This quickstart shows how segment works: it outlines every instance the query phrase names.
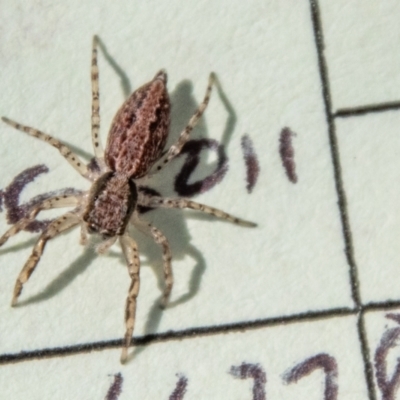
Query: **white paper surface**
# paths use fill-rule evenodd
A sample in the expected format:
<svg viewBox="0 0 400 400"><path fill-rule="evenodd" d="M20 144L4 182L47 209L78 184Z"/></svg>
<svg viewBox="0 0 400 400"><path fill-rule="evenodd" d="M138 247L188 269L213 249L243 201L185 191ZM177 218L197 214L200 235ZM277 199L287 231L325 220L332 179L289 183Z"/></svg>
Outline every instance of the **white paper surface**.
<svg viewBox="0 0 400 400"><path fill-rule="evenodd" d="M373 112L328 120L325 107L318 54L324 56L332 113L345 109L399 102L398 50L400 5L393 1L380 5L362 2L335 2L224 1L106 2L5 1L0 14L0 114L56 136L88 161L92 154L90 131L91 94L90 77L91 39L96 33L108 52L99 51L101 131L104 143L113 117L128 93L151 79L160 68L166 68L173 109L171 136L176 139L203 97L210 71L218 75L226 101L215 90L204 117L192 137L214 139L224 146L229 168L221 182L193 199L258 223L254 230L180 211L160 210L143 214L169 238L173 255L174 285L170 306L163 312L158 306L163 286L161 251L153 242L131 229L142 255L141 282L134 337L154 335L161 340L133 350L128 365L119 365L120 348L113 343L124 335L124 306L130 281L119 245L115 245L107 256L100 257L80 246L78 228L49 242L40 263L22 293L19 307L9 307L16 276L31 252L35 236L26 231L11 239L0 251L0 358L2 398L25 399L105 398L116 373L122 376L122 393L108 398L233 399L369 399L381 397L383 381L374 380L379 367L388 362L388 381L396 366L396 345L388 356L373 366L378 349L389 346L385 333L397 334L396 321L384 318L400 301L398 204L399 110ZM88 190L89 186L54 149L2 123L0 127L1 161L0 189L5 190L19 173L42 163L49 169L23 188L20 205L40 194L67 187ZM261 173L251 194L247 193L241 140L246 133L252 141ZM279 151L281 131L287 126L292 133L297 184L288 179ZM149 185L165 195L174 195L174 179L185 161L182 156ZM254 390L254 379L235 379L229 370L247 363L265 374L264 392ZM323 362L296 383L285 383L285 373L312 357ZM206 176L214 168L215 152L202 152L202 165L197 167L191 182ZM9 228L6 217L9 206L3 199L0 227L2 232ZM322 29L325 51L318 49L314 34L317 23ZM341 173L335 172L329 128L338 142L333 154ZM185 391L171 398L180 378L186 382ZM343 232L343 211L351 233L347 240ZM327 378L336 391L323 393ZM79 345L99 348L91 353L78 349ZM63 212L48 212L48 219ZM350 240L353 249L345 255ZM318 9L319 20L312 19Z"/></svg>

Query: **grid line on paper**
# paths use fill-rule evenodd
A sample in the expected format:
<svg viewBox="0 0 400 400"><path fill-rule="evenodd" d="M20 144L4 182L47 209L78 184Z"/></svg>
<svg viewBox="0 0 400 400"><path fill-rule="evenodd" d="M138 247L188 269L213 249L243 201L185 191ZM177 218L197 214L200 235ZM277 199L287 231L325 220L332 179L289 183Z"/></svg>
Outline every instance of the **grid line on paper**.
<svg viewBox="0 0 400 400"><path fill-rule="evenodd" d="M274 326L318 320L326 318L347 316L356 314L357 310L350 308L336 308L334 309L312 311L290 315L235 323L193 328L177 331L170 331L163 333L150 334L134 338L133 346L143 345L147 345L152 343L173 340L212 335ZM114 339L112 340L89 343L53 348L48 348L18 353L6 354L0 355L0 365L28 360L58 356L70 355L121 347L123 339Z"/></svg>
<svg viewBox="0 0 400 400"><path fill-rule="evenodd" d="M324 47L323 34L319 8L317 0L310 0L312 24L313 28L318 60L318 66L322 87L323 100L328 128L329 141L331 150L331 156L334 169L334 176L336 189L338 197L338 201L343 234L345 243L345 252L349 268L349 273L351 288L352 299L356 307L360 307L361 303L360 297L358 273L355 260L350 225L348 215L346 195L344 189L341 168L336 131L332 110L332 106L328 75L328 70L324 53Z"/></svg>
<svg viewBox="0 0 400 400"><path fill-rule="evenodd" d="M337 110L333 115L333 117L338 118L344 118L348 117L361 116L367 114L387 111L400 110L400 102L387 102L387 103L368 105L358 107L350 108L345 108Z"/></svg>
<svg viewBox="0 0 400 400"><path fill-rule="evenodd" d="M335 184L338 197L338 203L342 225L342 229L345 245L345 252L349 268L349 274L352 297L356 307L359 311L357 325L358 334L364 366L364 373L367 384L369 397L370 400L376 400L373 377L373 371L365 326L363 309L360 298L358 272L355 260L351 229L348 214L346 195L343 183L338 145L337 141L335 121L332 111L332 106L327 64L324 52L325 47L320 13L318 0L310 0L311 15L318 60L318 65L321 82L326 121L328 125L328 131L331 154L334 171Z"/></svg>
<svg viewBox="0 0 400 400"><path fill-rule="evenodd" d="M360 311L356 308L343 307L323 310L310 311L296 314L256 320L202 327L193 328L177 331L170 331L163 333L157 333L140 336L134 338L133 346L143 346L158 342L163 342L173 340L181 340L196 337L230 333L255 329L267 328L275 326L316 321L324 319L345 317L358 315ZM0 365L33 360L62 356L74 355L94 351L101 351L116 348L120 348L122 344L122 339L111 339L111 340L79 344L75 345L34 350L0 355ZM385 311L400 307L400 300L392 300L390 301L369 303L361 307L364 311Z"/></svg>
<svg viewBox="0 0 400 400"><path fill-rule="evenodd" d="M364 365L364 373L367 384L368 392L370 400L376 400L373 377L373 371L370 357L370 353L365 326L363 309L360 298L358 271L354 255L354 250L352 236L348 214L346 195L343 183L334 116L332 112L332 105L328 74L328 69L324 52L324 40L321 19L318 2L317 0L310 0L311 15L318 60L318 66L322 87L322 91L326 120L328 127L328 133L332 160L334 171L334 176L343 235L345 244L345 252L349 268L349 275L352 298L355 304L356 309L359 310L357 325L358 336L360 344L362 357Z"/></svg>
<svg viewBox="0 0 400 400"><path fill-rule="evenodd" d="M371 106L365 106L352 109L342 109L333 114L329 84L328 69L324 52L324 42L322 26L318 0L310 0L310 4L313 28L316 47L318 58L318 63L322 89L326 120L328 125L328 132L334 169L334 175L338 199L338 203L342 224L342 228L345 244L345 251L349 267L349 272L352 296L358 313L357 328L364 368L364 373L367 385L369 400L377 400L374 383L373 372L365 324L365 314L366 308L361 304L357 264L355 260L352 236L348 214L346 195L343 183L338 145L336 133L335 117L339 117L363 115L368 113L400 108L400 103L389 103Z"/></svg>

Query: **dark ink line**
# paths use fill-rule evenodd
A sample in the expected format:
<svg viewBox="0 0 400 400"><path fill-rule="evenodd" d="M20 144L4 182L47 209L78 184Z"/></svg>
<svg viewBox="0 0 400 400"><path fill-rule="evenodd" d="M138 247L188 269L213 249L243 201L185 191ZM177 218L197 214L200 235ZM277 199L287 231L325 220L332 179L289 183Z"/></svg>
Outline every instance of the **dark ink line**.
<svg viewBox="0 0 400 400"><path fill-rule="evenodd" d="M356 307L360 312L359 321L357 325L360 344L364 364L365 378L367 383L369 398L371 400L376 400L372 368L366 333L364 329L360 294L358 273L354 255L354 251L352 237L348 215L347 202L343 182L334 116L332 112L332 106L328 74L328 69L324 53L325 46L318 0L310 0L310 7L313 30L318 60L318 65L322 89L322 93L328 130L332 161L334 169L334 175L343 232L345 245L345 253L348 261L352 297Z"/></svg>
<svg viewBox="0 0 400 400"><path fill-rule="evenodd" d="M325 109L326 120L328 125L328 132L330 144L332 161L334 168L334 175L340 213L345 244L345 251L350 269L350 280L353 300L356 306L360 307L361 303L360 299L358 274L354 257L354 252L347 208L347 202L343 183L336 131L333 116L331 112L331 98L328 77L328 71L324 54L324 43L319 8L317 0L310 0L313 28L318 57L318 63L322 87L322 91Z"/></svg>
<svg viewBox="0 0 400 400"><path fill-rule="evenodd" d="M384 310L387 311L391 309L395 309L400 307L400 300L386 300L388 301L380 302L374 302L366 303L363 307L363 311L380 311Z"/></svg>
<svg viewBox="0 0 400 400"><path fill-rule="evenodd" d="M307 321L312 321L334 317L340 317L349 316L357 314L358 310L344 307L331 309L307 312L258 320L213 326L186 329L179 331L169 331L164 333L150 334L143 336L134 338L133 345L147 345L156 342L162 342L170 340L179 340L187 338L239 331L275 326L284 325L291 323L299 323ZM17 353L4 354L0 356L0 365L28 360L70 355L121 347L123 343L122 339L110 340L62 347L48 348L38 350L28 351L24 351Z"/></svg>
<svg viewBox="0 0 400 400"><path fill-rule="evenodd" d="M338 118L345 118L349 117L360 116L372 113L376 113L380 112L391 111L400 109L400 102L386 102L386 103L370 105L363 106L351 108L346 108L337 110L333 115L333 117Z"/></svg>
<svg viewBox="0 0 400 400"><path fill-rule="evenodd" d="M324 310L314 311L251 321L241 322L216 326L211 326L187 329L179 331L169 331L164 333L150 334L143 336L134 338L133 345L138 346L148 345L157 342L163 342L171 340L179 340L225 333L242 332L246 330L263 328L296 323L309 322L332 318L345 317L360 314L359 309L355 308L342 307ZM0 365L19 362L62 356L74 355L94 351L100 351L115 348L120 348L124 342L121 338L112 340L88 343L62 347L48 348L30 351L23 351L19 353L14 353L4 354L0 356ZM391 308L400 307L400 300L394 301L370 303L363 307L363 313L369 311L386 311L388 307Z"/></svg>
<svg viewBox="0 0 400 400"><path fill-rule="evenodd" d="M366 330L365 325L365 317L364 312L360 312L358 316L357 326L359 334L359 337L364 364L364 372L366 379L369 396L370 400L377 400L375 391L374 378L373 367L370 355L370 349L368 343Z"/></svg>

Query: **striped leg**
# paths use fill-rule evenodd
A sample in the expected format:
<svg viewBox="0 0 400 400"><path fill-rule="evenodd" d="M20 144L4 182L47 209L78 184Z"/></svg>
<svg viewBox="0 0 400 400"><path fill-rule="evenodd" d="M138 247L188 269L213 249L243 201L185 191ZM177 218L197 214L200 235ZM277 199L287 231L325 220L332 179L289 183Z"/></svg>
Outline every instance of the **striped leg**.
<svg viewBox="0 0 400 400"><path fill-rule="evenodd" d="M99 87L99 73L97 61L97 50L98 40L96 36L93 37L92 49L91 72L92 98L92 114L91 118L92 130L92 141L96 158L102 159L104 156L104 150L100 138L99 134L100 124L100 118Z"/></svg>
<svg viewBox="0 0 400 400"><path fill-rule="evenodd" d="M15 306L18 298L21 293L23 286L23 284L27 282L37 265L42 255L48 240L53 238L62 232L80 223L79 216L73 213L67 213L53 221L41 235L34 247L31 255L18 276L14 289L13 297L11 305Z"/></svg>
<svg viewBox="0 0 400 400"><path fill-rule="evenodd" d="M220 219L226 220L235 224L248 227L256 227L257 225L255 223L235 217L221 210L199 203L190 200L185 198L166 198L155 196L148 196L141 194L138 200L138 204L142 206L152 207L173 208L183 209L187 208L203 212L204 213L212 215Z"/></svg>
<svg viewBox="0 0 400 400"><path fill-rule="evenodd" d="M178 155L189 138L190 133L197 124L200 118L208 105L211 94L213 84L215 83L216 77L214 73L210 73L208 84L203 102L201 103L185 128L181 133L177 142L171 146L166 155L161 158L157 163L155 168L153 174L159 171L169 162Z"/></svg>
<svg viewBox="0 0 400 400"><path fill-rule="evenodd" d="M18 130L19 130L28 134L43 141L48 143L57 149L58 149L61 154L72 166L79 173L84 177L88 177L88 170L86 165L81 161L77 155L70 150L67 146L63 144L58 140L47 134L36 129L22 125L16 122L5 117L2 117L3 122L4 122Z"/></svg>
<svg viewBox="0 0 400 400"><path fill-rule="evenodd" d="M140 277L139 273L140 269L140 262L137 244L128 234L125 234L120 237L120 243L128 265L128 270L131 280L126 305L125 315L126 331L121 356L121 363L125 363L127 359L127 354L129 346L130 346L134 329L137 302L136 300L139 292L140 284Z"/></svg>
<svg viewBox="0 0 400 400"><path fill-rule="evenodd" d="M136 211L132 217L131 222L136 228L146 235L152 237L157 244L162 248L163 258L163 267L165 283L165 287L161 304L162 307L165 308L167 304L172 290L173 284L173 273L171 263L172 256L168 241L164 234L157 228L151 225L150 223L140 220Z"/></svg>
<svg viewBox="0 0 400 400"><path fill-rule="evenodd" d="M81 197L75 196L70 196L64 195L62 196L56 196L45 200L40 204L31 210L29 216L20 220L7 230L0 239L0 247L11 237L17 234L33 221L40 211L58 208L73 206L77 205Z"/></svg>
<svg viewBox="0 0 400 400"><path fill-rule="evenodd" d="M88 231L87 226L85 222L81 222L80 242L81 245L85 246L87 245L89 241L88 236Z"/></svg>

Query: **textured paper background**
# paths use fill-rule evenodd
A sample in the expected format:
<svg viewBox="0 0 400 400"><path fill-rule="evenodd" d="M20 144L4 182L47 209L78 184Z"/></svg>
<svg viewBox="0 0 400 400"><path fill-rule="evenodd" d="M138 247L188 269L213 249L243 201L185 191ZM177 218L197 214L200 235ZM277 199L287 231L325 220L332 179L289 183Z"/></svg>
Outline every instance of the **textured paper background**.
<svg viewBox="0 0 400 400"><path fill-rule="evenodd" d="M55 135L89 160L92 153L90 135L90 55L92 34L98 34L108 53L99 51L101 118L101 132L104 142L113 116L128 93L152 78L161 67L168 70L173 111L172 136L183 128L203 96L209 71L216 71L231 110L216 92L193 137L213 138L223 144L229 160L229 171L221 183L195 199L259 223L257 229L246 229L185 212L162 210L145 215L171 239L175 282L170 307L162 313L157 306L162 290L161 256L157 246L133 231L142 255L141 282L135 336L170 333L227 326L230 334L186 335L188 339L156 343L133 350L134 358L125 366L119 365L119 348L110 344L124 334L123 314L129 279L118 245L104 258L80 247L78 229L51 241L34 275L25 286L16 310L9 307L14 282L34 243L31 234L22 233L1 250L0 311L1 398L30 399L104 398L116 372L124 377L123 392L119 398L165 398L173 392L179 373L189 379L185 399L255 398L251 382L238 382L228 372L232 366L247 362L266 370L268 399L323 398L324 375L321 371L296 384L284 385L283 374L298 363L317 354L329 354L338 363L338 399L372 399L374 370L367 371L385 328L383 311L370 317L367 325L357 316L342 225L330 138L321 80L321 72L314 32L318 21L324 32L326 69L333 113L344 109L398 101L399 97L398 49L400 6L394 1L379 6L370 2L268 2L255 0L245 3L237 1L92 2L4 1L0 17L0 114ZM400 146L397 134L398 110L335 120L335 127L352 243L361 304L400 300L399 261L398 159ZM27 168L43 163L50 169L23 190L21 202L48 191L66 187L88 189L88 184L50 147L2 123L0 130L1 173L0 188L5 188L16 175ZM253 141L260 164L260 176L252 194L247 193L240 138L247 133ZM292 130L298 184L288 181L279 153L279 134L285 126ZM173 194L173 178L184 161L180 159L151 185L165 194ZM61 348L71 355L40 359L35 350ZM88 353L72 350L70 346L93 344L107 342L102 351ZM194 178L206 175L214 154L207 154ZM282 317L288 321L271 327L267 321ZM4 211L0 220L1 231L7 229ZM33 352L35 359L17 355L21 352ZM257 330L245 329L257 320ZM311 19L318 7L320 20ZM231 328L240 323L244 333ZM362 338L371 338L371 343L362 344ZM315 317L326 312L326 320ZM389 363L389 375L395 366Z"/></svg>

